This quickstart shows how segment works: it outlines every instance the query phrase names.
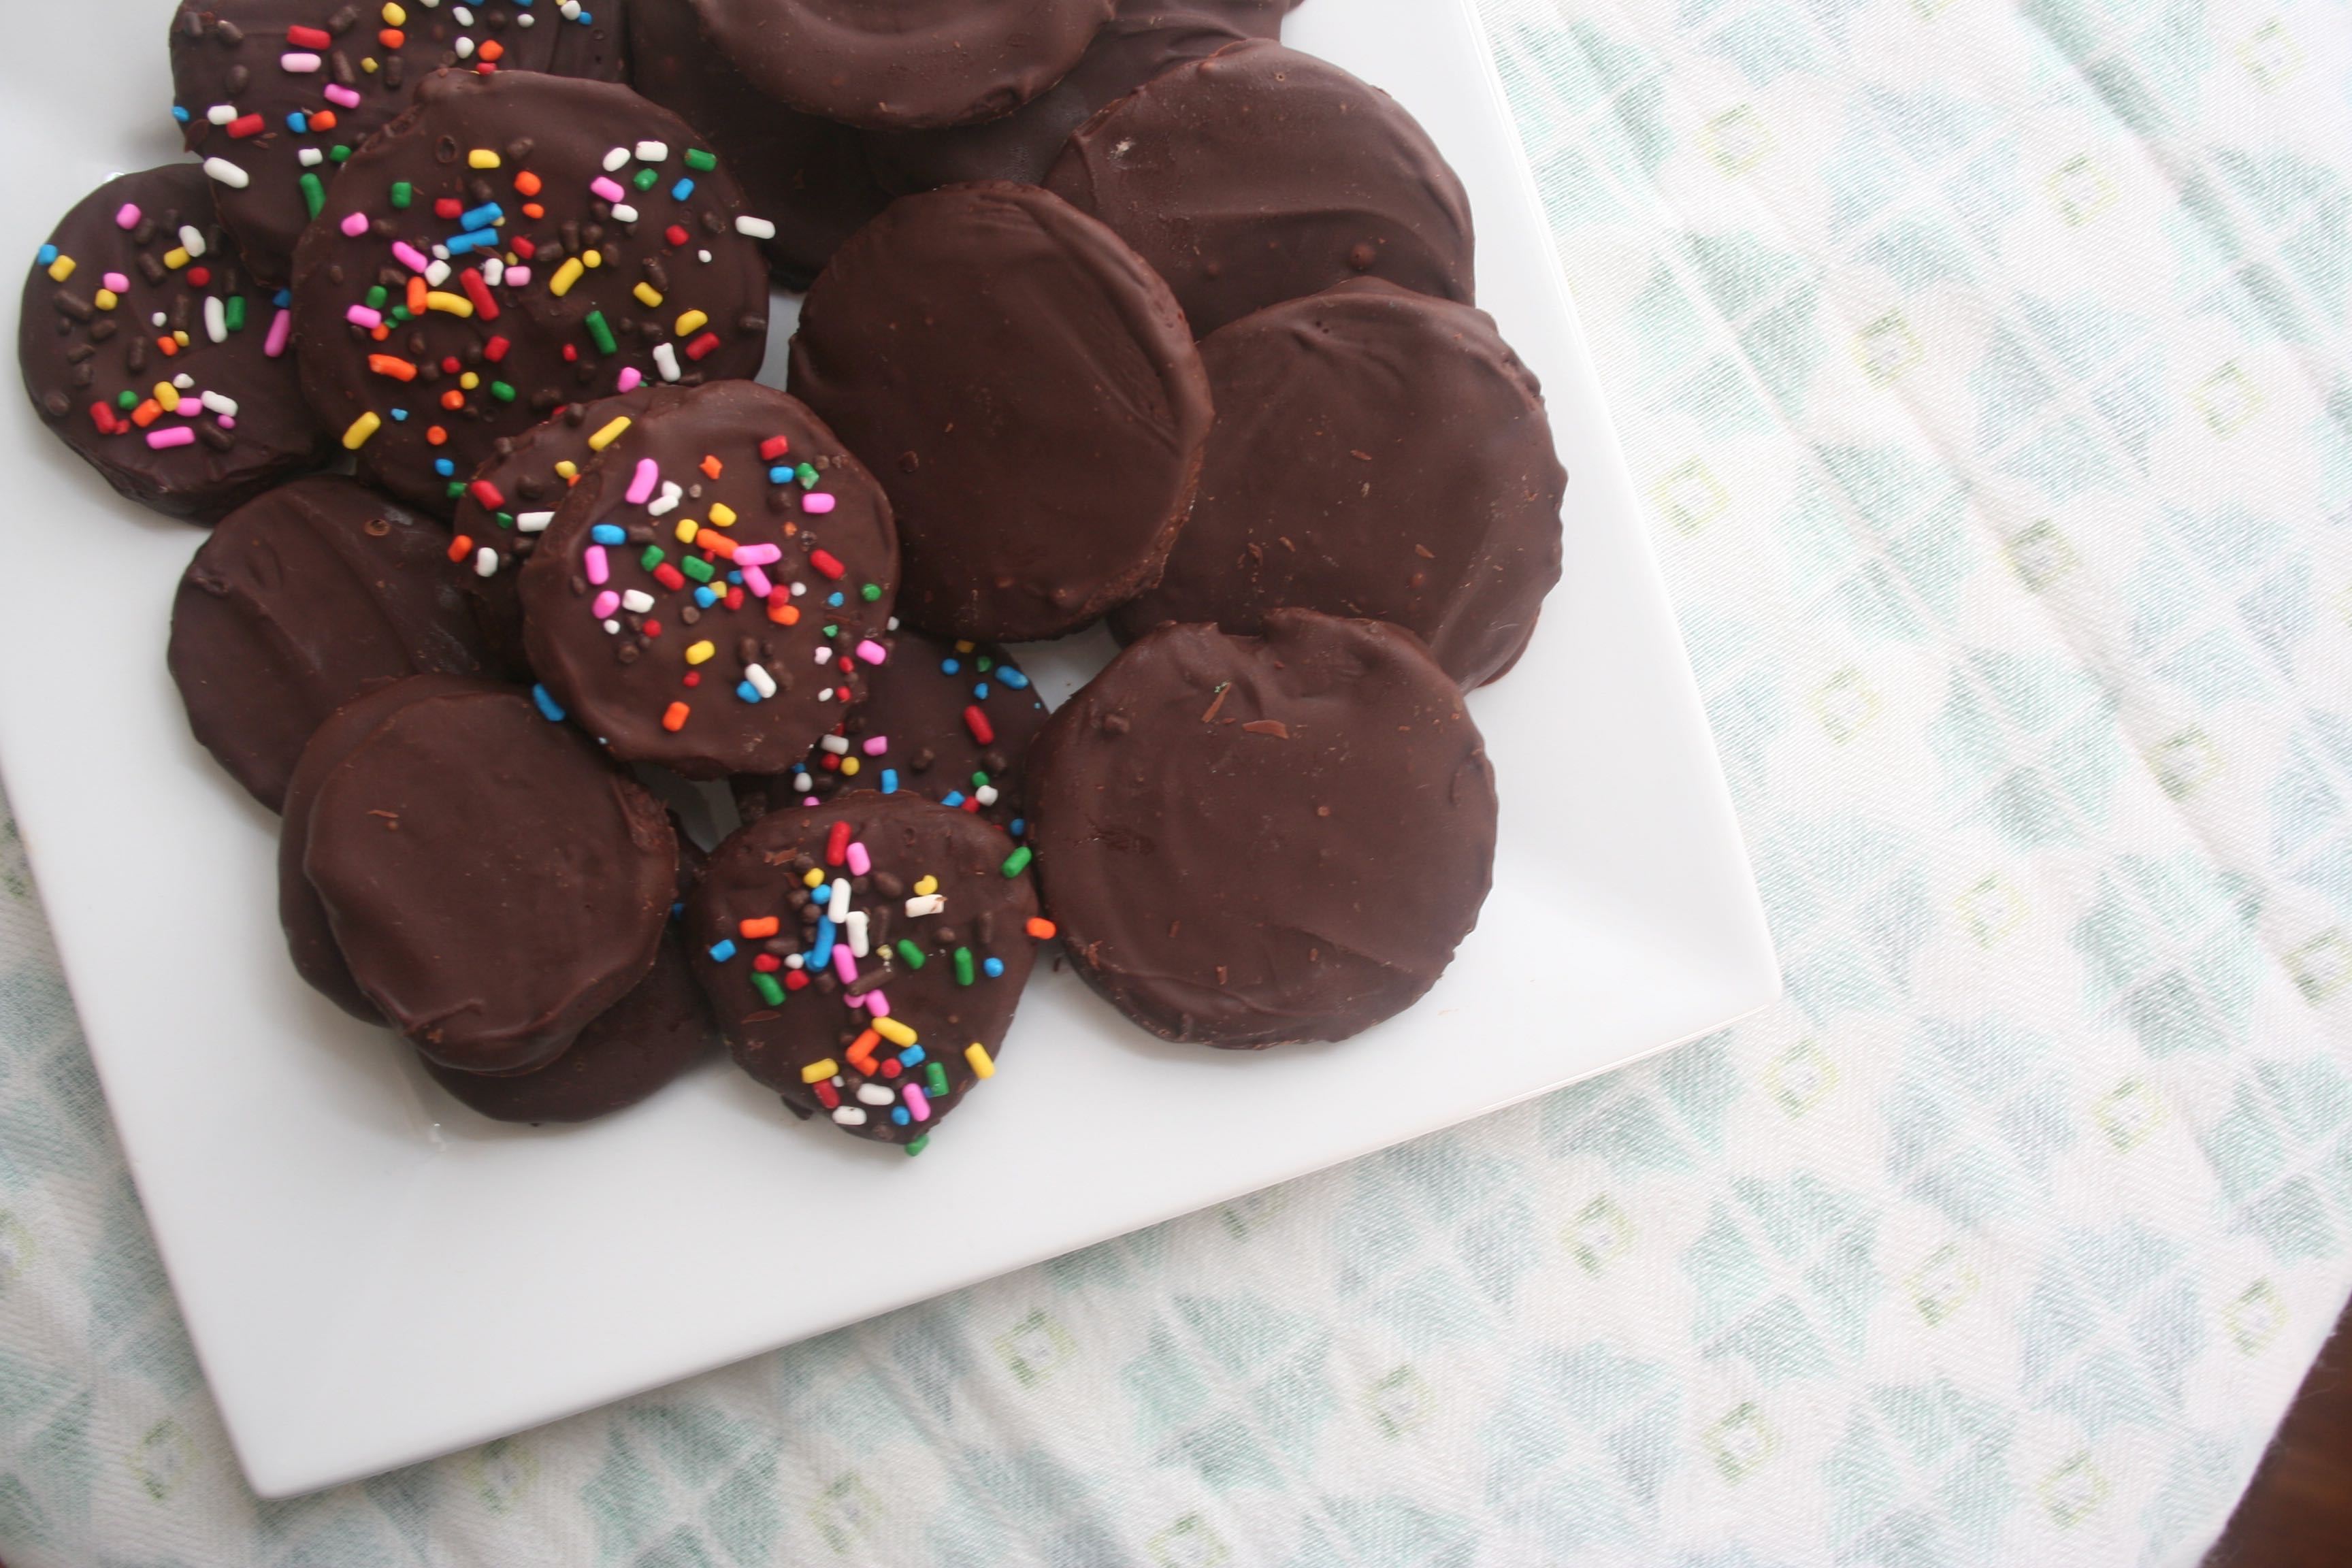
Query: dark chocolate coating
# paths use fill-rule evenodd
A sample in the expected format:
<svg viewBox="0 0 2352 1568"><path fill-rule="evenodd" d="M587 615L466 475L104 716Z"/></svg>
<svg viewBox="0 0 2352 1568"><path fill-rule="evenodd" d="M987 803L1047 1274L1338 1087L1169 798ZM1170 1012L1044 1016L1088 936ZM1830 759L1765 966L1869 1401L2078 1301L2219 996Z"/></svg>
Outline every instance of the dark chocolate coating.
<svg viewBox="0 0 2352 1568"><path fill-rule="evenodd" d="M508 690L436 695L396 707L326 773L310 800L302 865L352 975L368 999L428 1058L467 1071L517 1071L550 1062L647 973L674 896L678 847L661 806L571 727L548 721L523 693Z"/></svg>
<svg viewBox="0 0 2352 1568"><path fill-rule="evenodd" d="M854 789L882 789L886 773L897 791L908 791L971 811L1007 828L1022 816L1025 753L1048 716L1041 699L998 644L951 646L903 628L892 636L889 660L872 671L866 699L837 729L849 749L836 756L821 745L798 772L768 776L739 775L730 782L745 820ZM966 711L977 708L991 739L982 742ZM1002 672L1010 668L1022 684L1008 685Z"/></svg>
<svg viewBox="0 0 2352 1568"><path fill-rule="evenodd" d="M273 485L329 460L332 443L299 393L295 358L284 341L274 356L268 348L276 309L268 291L253 285L218 226L205 177L195 164L174 164L115 177L76 203L49 237L58 258L29 268L20 302L19 358L26 392L46 426L125 497L167 514L209 523ZM208 409L193 418L161 411L154 388L184 374L192 379L183 407L202 407L201 393L233 400L233 416ZM196 229L204 254L183 258L182 227ZM184 429L194 434L187 444L154 447L150 438L176 439ZM131 229L117 221L127 204L139 211Z"/></svg>
<svg viewBox="0 0 2352 1568"><path fill-rule="evenodd" d="M882 489L824 425L793 396L751 382L715 383L644 414L611 442L569 491L520 575L526 647L541 680L572 717L623 761L661 763L694 778L781 771L794 764L862 694L866 671L887 629L898 579L898 538ZM748 570L729 600L697 605L694 573L707 573L712 591L729 589L730 557L744 547L777 548L781 559L757 567L771 585L764 599ZM761 444L780 436L790 444L780 462L811 466L817 487L776 481ZM643 460L656 463L664 484L638 504L625 499ZM650 605L595 614L603 594L648 595ZM776 689L756 701L741 695L755 665ZM604 585L590 581L591 551L603 552L610 576ZM596 544L597 527L622 529L625 543ZM664 722L672 703L684 703L688 715L675 731ZM690 545L677 536L689 521L698 530ZM732 523L714 524L719 507L732 510ZM831 510L810 510L820 495L833 501ZM667 485L682 493L664 510Z"/></svg>
<svg viewBox="0 0 2352 1568"><path fill-rule="evenodd" d="M996 1057L1033 963L1036 940L1025 928L1038 909L1031 877L1003 871L1014 844L992 824L905 792L887 796L859 790L812 809L774 813L740 829L716 850L688 909L688 944L737 1063L801 1115L823 1114L851 1134L903 1145L929 1133L977 1079L966 1048L974 1042ZM918 1046L944 1070L945 1092L925 1091L929 1115L919 1121L899 1086L929 1078L924 1064L891 1070L902 1051L887 1042L871 1042L870 1068L855 1061L868 1015L847 1005L859 984L829 967L813 983L784 990L780 1003L762 995L753 978L760 959L807 954L820 928L801 915L812 900L803 875L811 868L850 883L852 906L882 923L866 959L855 961L860 982L881 973L890 1018L916 1032ZM845 822L871 856L871 873L859 877L827 856L835 823ZM938 914L908 917L904 910L919 879L935 877L945 908ZM802 1070L829 1058L839 1071L824 1082L841 1108L860 1108L860 1116L845 1121ZM909 1120L894 1122L890 1104L865 1106L857 1092L866 1084L887 1090ZM743 934L740 922L773 918L780 935L763 940ZM959 982L956 949L971 954L972 982ZM897 944L914 945L924 963L910 966ZM1003 973L988 978L983 960L1000 959ZM794 971L769 971L780 986Z"/></svg>
<svg viewBox="0 0 2352 1568"><path fill-rule="evenodd" d="M1076 63L1095 32L1110 15L1114 0L692 0L707 33L756 88L804 112L866 128L944 126L986 120L1010 112L1054 84Z"/></svg>
<svg viewBox="0 0 2352 1568"><path fill-rule="evenodd" d="M481 677L508 675L483 644L443 529L346 478L321 474L299 479L252 500L222 521L192 558L175 595L167 659L196 738L233 777L266 806L279 810L289 778L313 730L370 681L430 672Z"/></svg>
<svg viewBox="0 0 2352 1568"><path fill-rule="evenodd" d="M866 167L856 132L838 122L792 110L750 83L702 31L690 0L633 0L628 17L632 84L643 96L675 111L701 132L743 185L752 210L774 222L777 233L763 244L782 287L803 289L842 241L881 209L889 198Z"/></svg>
<svg viewBox="0 0 2352 1568"><path fill-rule="evenodd" d="M1168 279L1196 333L1204 335L1258 309L1366 274L1461 303L1473 300L1473 231L1467 199L1460 183L1417 122L1388 95L1320 59L1265 41L1248 41L1168 72L1106 108L1073 135L1045 180L1046 186L1109 225Z"/></svg>
<svg viewBox="0 0 2352 1568"><path fill-rule="evenodd" d="M768 265L757 241L735 227L746 209L727 165L697 171L685 161L704 143L680 119L617 85L509 70L487 77L444 70L419 84L416 102L348 161L297 250L293 295L303 389L346 446L355 446L362 476L442 518L502 436L519 435L566 403L623 391L623 380L699 382L755 374L765 353ZM431 249L488 232L496 244L455 254L440 284L399 258L396 243L432 262ZM383 315L374 329L350 320L353 308ZM342 220L356 214L369 222L356 237L342 233ZM663 156L645 162L631 155L640 144L659 144ZM627 199L615 205L593 190L600 180ZM413 191L406 209L393 205L403 183ZM684 201L672 196L681 179L693 182ZM423 313L400 320L415 294ZM519 264L530 273L522 283L504 268ZM498 166L474 168L477 153Z"/></svg>
<svg viewBox="0 0 2352 1568"><path fill-rule="evenodd" d="M1070 134L1099 109L1176 65L1202 58L1252 34L1208 10L1166 10L1131 16L1125 5L1097 36L1079 62L1060 81L1009 115L974 124L926 131L870 132L865 134L866 153L879 185L895 195L983 179L1041 184Z"/></svg>
<svg viewBox="0 0 2352 1568"><path fill-rule="evenodd" d="M1113 614L1113 630L1128 640L1163 622L1213 622L1230 633L1255 633L1268 610L1286 605L1393 622L1417 633L1446 672L1466 689L1494 678L1517 658L1561 568L1560 505L1565 484L1536 382L1481 311L1368 279L1249 315L1212 333L1201 345L1218 410L1193 510L1159 584Z"/></svg>
<svg viewBox="0 0 2352 1568"><path fill-rule="evenodd" d="M554 5L488 0L470 5L471 24L460 25L458 0L405 0L401 27L387 26L380 0L181 0L170 27L170 58L184 145L197 157L223 157L249 176L244 188L218 184L214 192L221 217L257 277L276 285L288 281L295 246L310 214L300 175L312 173L324 187L340 170L334 149L354 150L408 106L416 81L440 66L527 70L608 80L625 79L622 8L631 0L593 0L583 22L565 22ZM317 69L289 72L281 62L296 52L317 57ZM289 27L326 33L328 44L293 42ZM208 112L217 106L236 111L227 124L213 124ZM306 148L321 155L314 166L300 162ZM495 47L497 60L488 61L483 46Z"/></svg>
<svg viewBox="0 0 2352 1568"><path fill-rule="evenodd" d="M306 983L355 1018L370 1024L384 1024L384 1015L362 991L344 960L323 904L303 868L312 805L323 778L390 715L411 702L455 693L507 691L510 688L455 675L425 674L372 682L320 723L300 753L284 790L278 864L279 919L294 969Z"/></svg>
<svg viewBox="0 0 2352 1568"><path fill-rule="evenodd" d="M1165 285L1108 229L1035 186L987 182L904 197L843 247L808 293L791 352L790 384L864 458L888 491L907 553L898 615L909 625L942 638L1014 641L1056 637L1080 628L1155 581L1190 506L1212 412L1205 377L1185 321Z"/></svg>
<svg viewBox="0 0 2352 1568"><path fill-rule="evenodd" d="M1130 1019L1159 1037L1237 1049L1349 1037L1408 1006L1433 984L1475 922L1490 884L1497 815L1492 771L1459 690L1410 633L1386 624L1283 609L1267 615L1263 637L1229 637L1208 626L1165 626L1129 647L1055 714L1031 752L1030 830L1045 902L1076 972Z"/></svg>
<svg viewBox="0 0 2352 1568"><path fill-rule="evenodd" d="M425 1070L453 1097L485 1117L512 1123L567 1123L592 1121L648 1099L703 1058L718 1036L709 1005L677 933L667 930L661 938L652 969L628 994L585 1026L571 1047L549 1065L527 1073L504 1075L461 1072L424 1058Z"/></svg>

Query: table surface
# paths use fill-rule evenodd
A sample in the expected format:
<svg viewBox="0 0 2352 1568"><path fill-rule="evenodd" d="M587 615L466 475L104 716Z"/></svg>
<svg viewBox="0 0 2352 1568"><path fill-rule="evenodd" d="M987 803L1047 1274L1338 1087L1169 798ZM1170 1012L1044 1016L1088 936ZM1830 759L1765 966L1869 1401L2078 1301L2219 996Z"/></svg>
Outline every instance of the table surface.
<svg viewBox="0 0 2352 1568"><path fill-rule="evenodd" d="M2221 1528L2352 1286L2352 26L2333 5L1964 0L1486 0L1485 14L1709 702L1790 981L1775 1011L1654 1062L1437 1137L509 1441L289 1505L244 1492L164 1291L19 858L0 857L0 1555L15 1565L144 1563L1662 1564L1783 1568L1844 1562L2189 1564Z"/></svg>

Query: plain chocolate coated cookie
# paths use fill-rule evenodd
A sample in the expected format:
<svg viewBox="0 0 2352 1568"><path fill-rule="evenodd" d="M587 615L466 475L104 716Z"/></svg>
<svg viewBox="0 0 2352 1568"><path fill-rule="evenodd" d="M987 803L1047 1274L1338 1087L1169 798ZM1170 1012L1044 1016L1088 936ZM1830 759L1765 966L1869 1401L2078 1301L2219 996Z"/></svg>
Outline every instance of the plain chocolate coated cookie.
<svg viewBox="0 0 2352 1568"><path fill-rule="evenodd" d="M303 388L369 479L443 518L501 437L519 435L568 403L630 390L644 382L695 382L755 374L766 350L767 265L759 243L772 226L747 213L733 176L685 122L619 85L521 72L482 76L443 70L419 84L416 103L349 159L297 250L293 293Z"/></svg>
<svg viewBox="0 0 2352 1568"><path fill-rule="evenodd" d="M775 225L775 234L763 242L780 286L803 289L844 239L880 210L889 198L868 168L856 131L837 122L793 110L751 84L703 32L690 0L632 0L628 21L633 86L644 96L684 117L701 132L743 185L751 208Z"/></svg>
<svg viewBox="0 0 2352 1568"><path fill-rule="evenodd" d="M527 1069L551 1061L647 973L674 896L678 846L661 806L572 728L549 721L524 693L507 690L439 694L397 706L325 773L309 804L302 865L359 990L423 1053L444 1065L478 1073Z"/></svg>
<svg viewBox="0 0 2352 1568"><path fill-rule="evenodd" d="M371 681L431 672L478 677L518 676L491 655L481 637L445 530L349 479L323 474L299 479L250 501L225 519L192 557L174 598L167 660L197 741L264 805L278 810L296 762L318 725Z"/></svg>
<svg viewBox="0 0 2352 1568"><path fill-rule="evenodd" d="M887 659L885 637L899 575L891 508L872 477L800 400L753 382L712 384L630 419L617 416L590 437L598 457L565 495L520 576L525 638L531 663L557 703L623 761L660 763L697 779L793 768L861 695L867 671Z"/></svg>
<svg viewBox="0 0 2352 1568"><path fill-rule="evenodd" d="M1154 582L1189 509L1212 409L1197 352L1168 288L1109 230L1038 187L984 182L902 198L844 246L809 291L792 346L790 384L879 476L893 505L906 553L898 615L914 627L945 638L1013 641L1056 637L1080 628Z"/></svg>
<svg viewBox="0 0 2352 1568"><path fill-rule="evenodd" d="M1267 611L1285 605L1393 622L1417 633L1444 669L1466 689L1493 678L1517 659L1561 569L1560 505L1565 484L1536 382L1481 311L1368 279L1256 312L1212 333L1201 345L1217 409L1193 510L1158 585L1114 613L1113 629L1129 640L1163 622L1213 622L1229 633L1256 633Z"/></svg>
<svg viewBox="0 0 2352 1568"><path fill-rule="evenodd" d="M1165 1038L1236 1048L1348 1037L1410 1005L1436 981L1472 927L1490 885L1497 807L1491 769L1458 689L1410 633L1381 623L1276 609L1260 637L1230 637L1202 625L1166 626L1134 643L1056 712L1031 752L1030 828L1045 903L1077 973L1132 1021Z"/></svg>
<svg viewBox="0 0 2352 1568"><path fill-rule="evenodd" d="M249 279L219 227L204 173L194 164L175 164L116 177L79 201L36 255L20 300L19 356L26 391L47 426L127 498L170 515L209 522L275 484L329 460L332 444L301 395L289 342L290 318Z"/></svg>
<svg viewBox="0 0 2352 1568"><path fill-rule="evenodd" d="M752 821L768 811L813 805L848 790L908 791L981 816L1021 837L1024 767L1029 745L1046 721L1046 709L1024 674L997 644L942 643L904 628L891 636L889 660L871 671L865 699L795 773L766 776L739 775L730 782L742 816Z"/></svg>
<svg viewBox="0 0 2352 1568"><path fill-rule="evenodd" d="M802 1117L821 1111L844 1131L920 1151L932 1129L992 1067L1046 926L1040 921L1026 851L982 819L904 792L889 795L858 791L811 809L774 813L742 828L715 851L688 909L688 947L736 1061Z"/></svg>
<svg viewBox="0 0 2352 1568"><path fill-rule="evenodd" d="M621 0L596 0L589 9L521 0L181 0L169 31L175 117L189 153L216 162L215 195L222 219L257 275L275 285L289 280L295 243L346 158L407 106L417 80L436 68L537 71L610 80L623 79Z"/></svg>
<svg viewBox="0 0 2352 1568"><path fill-rule="evenodd" d="M707 34L758 89L806 113L866 128L944 126L986 120L1010 112L1050 86L1072 68L1112 9L1113 0L693 0Z"/></svg>
<svg viewBox="0 0 2352 1568"><path fill-rule="evenodd" d="M1473 300L1473 231L1467 200L1460 183L1417 122L1387 94L1326 62L1271 42L1249 41L1169 71L1106 108L1075 133L1045 181L1048 187L1108 224L1168 279L1195 332L1202 335L1266 306L1366 274L1457 302Z"/></svg>

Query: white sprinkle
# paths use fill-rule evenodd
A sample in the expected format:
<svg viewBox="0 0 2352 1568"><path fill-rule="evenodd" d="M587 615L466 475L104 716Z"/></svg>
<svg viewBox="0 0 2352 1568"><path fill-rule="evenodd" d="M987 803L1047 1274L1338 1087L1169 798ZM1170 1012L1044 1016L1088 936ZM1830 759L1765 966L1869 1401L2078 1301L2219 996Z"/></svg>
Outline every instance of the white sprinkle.
<svg viewBox="0 0 2352 1568"><path fill-rule="evenodd" d="M324 153L320 149L314 147L304 147L298 151L298 161L303 167L317 167L324 163Z"/></svg>
<svg viewBox="0 0 2352 1568"><path fill-rule="evenodd" d="M217 182L236 189L244 189L250 184L250 177L245 170L217 156L205 158L202 167L208 176Z"/></svg>
<svg viewBox="0 0 2352 1568"><path fill-rule="evenodd" d="M774 698L778 689L773 678L761 664L753 663L745 667L745 679L764 700Z"/></svg>
<svg viewBox="0 0 2352 1568"><path fill-rule="evenodd" d="M863 958L869 955L868 920L867 911L853 910L848 913L845 922L851 952L854 957Z"/></svg>
<svg viewBox="0 0 2352 1568"><path fill-rule="evenodd" d="M895 633L899 628L900 621L895 615L887 618L887 629Z"/></svg>
<svg viewBox="0 0 2352 1568"><path fill-rule="evenodd" d="M629 160L629 150L625 147L614 147L607 152L603 160L602 167L607 173L616 172L625 167Z"/></svg>
<svg viewBox="0 0 2352 1568"><path fill-rule="evenodd" d="M835 689L829 687L820 690L817 700L821 703L830 702L835 698Z"/></svg>
<svg viewBox="0 0 2352 1568"><path fill-rule="evenodd" d="M868 1119L866 1110L857 1106L845 1104L835 1108L831 1114L837 1124L847 1126L863 1126Z"/></svg>
<svg viewBox="0 0 2352 1568"><path fill-rule="evenodd" d="M839 925L845 924L850 912L850 888L847 877L837 877L831 885L826 913Z"/></svg>
<svg viewBox="0 0 2352 1568"><path fill-rule="evenodd" d="M823 749L835 755L845 755L850 748L850 743L845 736L829 734L821 738L820 744Z"/></svg>
<svg viewBox="0 0 2352 1568"><path fill-rule="evenodd" d="M681 373L674 345L666 341L656 344L653 350L653 355L661 377L665 382L675 383L679 379Z"/></svg>
<svg viewBox="0 0 2352 1568"><path fill-rule="evenodd" d="M625 610L637 614L643 614L652 610L656 602L652 595L642 590L633 588L625 591L622 595L622 605Z"/></svg>
<svg viewBox="0 0 2352 1568"><path fill-rule="evenodd" d="M768 220L749 215L740 215L735 220L735 228L738 233L751 237L763 240L772 238L776 232L775 225Z"/></svg>
<svg viewBox="0 0 2352 1568"><path fill-rule="evenodd" d="M657 140L645 140L637 142L635 148L635 156L642 162L657 163L666 160L670 153L667 144Z"/></svg>
<svg viewBox="0 0 2352 1568"><path fill-rule="evenodd" d="M314 74L321 65L320 57L315 53L304 51L289 51L280 55L281 68L289 74Z"/></svg>
<svg viewBox="0 0 2352 1568"><path fill-rule="evenodd" d="M983 807L995 805L1000 795L993 785L981 785L974 790L974 796Z"/></svg>
<svg viewBox="0 0 2352 1568"><path fill-rule="evenodd" d="M455 40L454 50L461 59L470 58L474 51L474 42L468 37L461 36Z"/></svg>
<svg viewBox="0 0 2352 1568"><path fill-rule="evenodd" d="M225 302L219 295L207 295L205 300L204 310L205 331L209 341L217 343L224 342L227 335Z"/></svg>
<svg viewBox="0 0 2352 1568"><path fill-rule="evenodd" d="M439 288L451 275L453 269L447 259L435 259L429 263L424 274L429 288Z"/></svg>
<svg viewBox="0 0 2352 1568"><path fill-rule="evenodd" d="M515 23L520 27L528 28L535 25L535 16L527 11L516 16Z"/></svg>
<svg viewBox="0 0 2352 1568"><path fill-rule="evenodd" d="M518 531L524 533L537 533L544 531L551 521L555 512L551 510L517 513L515 521Z"/></svg>
<svg viewBox="0 0 2352 1568"><path fill-rule="evenodd" d="M481 268L486 284L492 287L499 286L502 279L505 266L501 258L492 256L484 261Z"/></svg>
<svg viewBox="0 0 2352 1568"><path fill-rule="evenodd" d="M474 17L469 8L461 5L453 8L451 15L454 20L461 26L470 26L474 21Z"/></svg>
<svg viewBox="0 0 2352 1568"><path fill-rule="evenodd" d="M151 325L159 328L165 326L168 319L164 312L157 311L151 316Z"/></svg>
<svg viewBox="0 0 2352 1568"><path fill-rule="evenodd" d="M215 126L226 126L237 118L237 111L233 104L216 104L207 109L206 115L207 121Z"/></svg>
<svg viewBox="0 0 2352 1568"><path fill-rule="evenodd" d="M431 248L431 255L438 259L446 260L451 254L444 244L436 244Z"/></svg>
<svg viewBox="0 0 2352 1568"><path fill-rule="evenodd" d="M173 376L173 384L179 390L184 392L193 390L194 385L193 374L184 372Z"/></svg>
<svg viewBox="0 0 2352 1568"><path fill-rule="evenodd" d="M810 775L804 772L794 775L793 787L795 793L805 794L814 789L814 782Z"/></svg>
<svg viewBox="0 0 2352 1568"><path fill-rule="evenodd" d="M614 221L625 225L638 221L640 214L634 206L625 203L618 203L612 205L610 209L610 215Z"/></svg>
<svg viewBox="0 0 2352 1568"><path fill-rule="evenodd" d="M939 914L943 911L945 903L944 895L935 893L908 898L904 906L904 912L908 918L921 918Z"/></svg>
<svg viewBox="0 0 2352 1568"><path fill-rule="evenodd" d="M806 584L803 582L796 582L792 584L791 592L793 596L801 596L806 593Z"/></svg>
<svg viewBox="0 0 2352 1568"><path fill-rule="evenodd" d="M205 240L201 230L191 225L183 225L178 231L182 246L192 258L200 258L206 253Z"/></svg>
<svg viewBox="0 0 2352 1568"><path fill-rule="evenodd" d="M783 961L784 966L789 969L803 969L805 965L804 955L800 953L787 954Z"/></svg>
<svg viewBox="0 0 2352 1568"><path fill-rule="evenodd" d="M835 658L834 651L829 645L819 645L814 650L814 663L818 666L828 665Z"/></svg>
<svg viewBox="0 0 2352 1568"><path fill-rule="evenodd" d="M698 258L701 263L708 264L712 260L712 253L706 248L697 250Z"/></svg>
<svg viewBox="0 0 2352 1568"><path fill-rule="evenodd" d="M495 548L485 545L478 550L475 564L475 570L478 577L488 578L496 574L499 566L499 559Z"/></svg>
<svg viewBox="0 0 2352 1568"><path fill-rule="evenodd" d="M893 1103L896 1098L894 1091L887 1087L869 1081L859 1085L856 1091L858 1100L866 1105L884 1106Z"/></svg>
<svg viewBox="0 0 2352 1568"><path fill-rule="evenodd" d="M616 619L608 619L602 623L604 628L609 635L618 635L622 629L622 624Z"/></svg>
<svg viewBox="0 0 2352 1568"><path fill-rule="evenodd" d="M215 391L206 390L200 395L200 401L205 407L215 414L234 417L237 415L239 405L236 399Z"/></svg>

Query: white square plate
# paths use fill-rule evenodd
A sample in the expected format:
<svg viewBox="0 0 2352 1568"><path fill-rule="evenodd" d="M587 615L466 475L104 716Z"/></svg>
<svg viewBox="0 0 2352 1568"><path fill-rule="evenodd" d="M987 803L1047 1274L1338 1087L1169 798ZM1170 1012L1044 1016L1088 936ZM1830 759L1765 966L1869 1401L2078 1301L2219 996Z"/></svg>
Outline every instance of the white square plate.
<svg viewBox="0 0 2352 1568"><path fill-rule="evenodd" d="M18 405L0 422L12 492L0 524L18 595L0 626L0 759L111 1110L199 1355L250 1481L265 1496L294 1494L481 1441L937 1294L1459 1121L1717 1027L1775 996L1779 973L1694 683L1471 0L1308 0L1286 40L1387 88L1422 121L1468 186L1477 227L1479 300L1543 382L1569 484L1566 574L1517 671L1471 700L1498 773L1503 817L1494 893L1449 974L1416 1008L1344 1045L1231 1054L1158 1043L1124 1023L1071 976L1039 972L1005 1047L1003 1069L919 1160L798 1123L740 1073L717 1065L625 1114L577 1130L514 1129L482 1121L437 1092L385 1036L350 1022L295 980L275 922L275 826L191 742L163 658L173 587L201 533L119 500ZM0 75L0 143L15 147L5 252L28 261L58 215L110 173L173 159L163 0L16 7ZM1083 670L1076 649L1024 658L1055 697Z"/></svg>

